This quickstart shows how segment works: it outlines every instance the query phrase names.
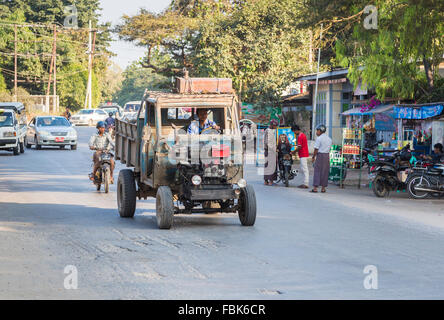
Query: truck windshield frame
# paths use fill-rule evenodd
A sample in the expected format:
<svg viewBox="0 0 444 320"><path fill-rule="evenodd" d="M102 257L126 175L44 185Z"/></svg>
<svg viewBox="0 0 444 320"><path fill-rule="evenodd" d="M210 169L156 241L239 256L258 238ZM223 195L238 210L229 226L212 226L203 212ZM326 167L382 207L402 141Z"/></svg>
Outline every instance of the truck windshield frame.
<svg viewBox="0 0 444 320"><path fill-rule="evenodd" d="M13 113L11 112L2 112L4 113L0 113L0 127L13 127L14 125L14 120ZM4 120L1 119L5 118L4 119Z"/></svg>

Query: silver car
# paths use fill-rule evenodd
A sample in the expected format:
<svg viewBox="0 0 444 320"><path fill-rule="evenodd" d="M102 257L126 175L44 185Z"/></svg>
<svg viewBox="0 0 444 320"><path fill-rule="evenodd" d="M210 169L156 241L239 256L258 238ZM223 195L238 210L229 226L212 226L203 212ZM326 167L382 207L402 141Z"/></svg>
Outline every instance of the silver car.
<svg viewBox="0 0 444 320"><path fill-rule="evenodd" d="M71 123L75 124L76 125L83 125L94 126L100 121L105 121L108 117L108 113L101 109L83 109L71 117Z"/></svg>
<svg viewBox="0 0 444 320"><path fill-rule="evenodd" d="M31 120L31 121L28 125L26 140L26 146L29 150L33 144L38 151L44 146L57 146L61 149L65 148L65 146L70 146L72 151L77 149L77 132L65 117L57 116L37 116Z"/></svg>

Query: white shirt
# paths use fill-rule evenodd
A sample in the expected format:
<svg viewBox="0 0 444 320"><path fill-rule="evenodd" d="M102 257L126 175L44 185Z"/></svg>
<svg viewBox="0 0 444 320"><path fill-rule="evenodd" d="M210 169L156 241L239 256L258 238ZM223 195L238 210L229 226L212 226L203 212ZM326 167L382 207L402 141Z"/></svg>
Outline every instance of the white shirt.
<svg viewBox="0 0 444 320"><path fill-rule="evenodd" d="M329 153L331 148L332 143L332 139L325 133L323 133L323 134L317 137L315 141L314 148L317 149L318 149L318 153Z"/></svg>

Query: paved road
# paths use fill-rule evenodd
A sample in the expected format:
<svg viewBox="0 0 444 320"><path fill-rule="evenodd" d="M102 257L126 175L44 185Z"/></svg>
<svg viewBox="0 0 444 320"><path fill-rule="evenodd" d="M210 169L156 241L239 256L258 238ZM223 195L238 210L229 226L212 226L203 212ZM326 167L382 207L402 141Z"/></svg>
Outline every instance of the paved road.
<svg viewBox="0 0 444 320"><path fill-rule="evenodd" d="M52 149L26 150L26 154L15 157L6 152L0 152L0 298L124 299L270 299L357 298L361 299L390 298L444 298L444 210L443 201L413 201L400 194L387 199L377 199L367 190L329 188L328 194L312 194L294 187L289 188L264 186L255 166L247 169L247 179L256 189L259 210L257 222L253 228L241 227L236 214L176 216L174 229L158 231L155 218L155 204L153 200L139 201L135 219L120 219L116 209L115 185L109 194L97 193L87 178L91 156L86 144L93 128L78 128L80 141L78 151ZM378 272L378 290L364 290L364 267L368 265L376 265ZM78 269L78 290L64 289L64 267L72 264Z"/></svg>

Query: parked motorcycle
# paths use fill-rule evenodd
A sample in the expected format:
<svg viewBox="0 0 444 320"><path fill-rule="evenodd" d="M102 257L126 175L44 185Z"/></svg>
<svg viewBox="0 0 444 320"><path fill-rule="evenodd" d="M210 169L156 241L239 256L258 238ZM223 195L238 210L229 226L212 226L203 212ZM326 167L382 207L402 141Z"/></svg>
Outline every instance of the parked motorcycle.
<svg viewBox="0 0 444 320"><path fill-rule="evenodd" d="M97 191L100 191L102 183L104 185L104 189L105 193L109 193L109 186L111 182L111 160L113 156L114 155L110 152L106 150L101 150L100 159L100 165L95 174L93 183L96 185Z"/></svg>
<svg viewBox="0 0 444 320"><path fill-rule="evenodd" d="M440 197L444 196L444 163L433 165L429 163L423 163L419 166L414 168L409 175L407 182L407 189L410 197L416 199L424 199L430 197Z"/></svg>
<svg viewBox="0 0 444 320"><path fill-rule="evenodd" d="M396 152L391 156L383 160L376 160L370 170L369 178L373 178L372 183L372 190L377 197L385 197L389 195L390 191L404 190L406 187L406 183L409 171L411 167L410 161L412 157L410 150L410 145L408 144L401 150Z"/></svg>

